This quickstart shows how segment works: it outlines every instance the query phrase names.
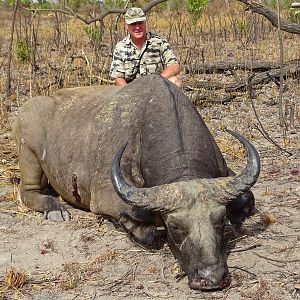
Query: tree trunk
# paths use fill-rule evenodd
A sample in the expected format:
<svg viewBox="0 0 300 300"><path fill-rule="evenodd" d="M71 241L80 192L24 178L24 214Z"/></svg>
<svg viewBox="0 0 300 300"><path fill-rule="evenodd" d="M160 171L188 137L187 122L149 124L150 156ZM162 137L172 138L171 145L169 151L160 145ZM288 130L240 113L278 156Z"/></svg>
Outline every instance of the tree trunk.
<svg viewBox="0 0 300 300"><path fill-rule="evenodd" d="M278 14L278 36L279 40L280 56L280 78L279 97L278 105L279 113L279 119L280 125L282 128L285 124L285 122L283 112L283 63L284 57L283 59L284 53L282 38L281 27L280 17L281 13L281 9L279 0L277 0Z"/></svg>
<svg viewBox="0 0 300 300"><path fill-rule="evenodd" d="M19 0L16 0L14 10L12 22L11 32L11 36L9 45L8 54L8 62L7 71L6 90L6 97L9 97L11 94L11 65L12 57L13 45L13 41L15 25L16 15L19 3Z"/></svg>

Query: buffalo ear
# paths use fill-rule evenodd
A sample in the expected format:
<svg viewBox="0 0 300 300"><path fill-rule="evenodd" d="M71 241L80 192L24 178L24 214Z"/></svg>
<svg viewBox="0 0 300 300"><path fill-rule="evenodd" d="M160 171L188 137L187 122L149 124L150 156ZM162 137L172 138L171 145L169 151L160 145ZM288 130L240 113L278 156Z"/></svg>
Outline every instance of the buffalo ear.
<svg viewBox="0 0 300 300"><path fill-rule="evenodd" d="M247 218L254 214L255 210L255 200L252 192L248 191L238 197L230 202L226 207L226 210L227 216L231 224L236 226L239 227L241 226L243 221Z"/></svg>

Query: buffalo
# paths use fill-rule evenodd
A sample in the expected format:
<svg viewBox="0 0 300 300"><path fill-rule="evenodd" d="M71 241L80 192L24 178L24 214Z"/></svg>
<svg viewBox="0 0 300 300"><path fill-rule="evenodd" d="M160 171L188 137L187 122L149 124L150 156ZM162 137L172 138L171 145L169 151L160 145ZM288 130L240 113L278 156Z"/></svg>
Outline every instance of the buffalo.
<svg viewBox="0 0 300 300"><path fill-rule="evenodd" d="M30 99L22 106L14 123L14 134L18 146L21 181L20 191L22 201L31 209L44 213L46 218L53 220L68 220L71 216L57 196L74 206L114 219L127 233L130 237L145 247L158 247L165 237L172 252L187 275L190 288L204 290L220 289L228 285L229 277L225 253L224 228L227 219L235 226L240 226L244 219L250 215L254 208L254 198L250 189L255 183L260 173L260 161L258 153L252 144L238 133L228 131L244 145L248 153L246 167L237 175L229 169L215 141L197 110L180 89L170 82L158 75L149 75L138 79L123 87L111 86L99 86L61 89L52 96L41 96Z"/></svg>

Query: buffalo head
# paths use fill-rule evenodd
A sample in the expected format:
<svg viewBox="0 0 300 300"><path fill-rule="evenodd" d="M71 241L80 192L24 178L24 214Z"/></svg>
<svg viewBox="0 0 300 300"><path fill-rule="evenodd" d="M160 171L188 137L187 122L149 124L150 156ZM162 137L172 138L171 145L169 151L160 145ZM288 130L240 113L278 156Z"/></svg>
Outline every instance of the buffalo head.
<svg viewBox="0 0 300 300"><path fill-rule="evenodd" d="M222 288L228 285L229 281L228 270L225 253L224 232L226 213L226 205L249 190L257 180L260 170L260 161L258 153L252 144L239 134L228 131L243 144L247 151L248 156L246 168L239 174L231 177L209 178L203 178L176 182L148 188L136 188L126 183L121 173L120 166L120 161L126 145L122 146L115 155L112 167L112 181L116 191L123 201L137 208L159 213L165 225L170 249L188 276L189 286L194 289L208 290Z"/></svg>

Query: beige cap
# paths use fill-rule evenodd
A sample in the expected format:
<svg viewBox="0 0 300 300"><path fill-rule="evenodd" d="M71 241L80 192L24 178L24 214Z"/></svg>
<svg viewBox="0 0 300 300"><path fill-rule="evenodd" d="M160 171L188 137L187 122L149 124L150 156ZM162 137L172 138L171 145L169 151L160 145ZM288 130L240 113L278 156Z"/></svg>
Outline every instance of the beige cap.
<svg viewBox="0 0 300 300"><path fill-rule="evenodd" d="M137 22L146 21L146 16L144 12L141 8L136 7L132 7L127 10L125 14L125 23L127 24L131 24Z"/></svg>

